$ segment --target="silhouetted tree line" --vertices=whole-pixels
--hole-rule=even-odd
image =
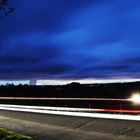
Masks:
[[[2,19],[15,11],[15,8],[11,7],[9,4],[9,0],[0,0],[0,19]]]
[[[21,84],[17,86],[12,85],[0,86],[0,96],[3,97],[15,96],[16,97],[68,97],[79,97],[83,98],[85,97],[108,98],[129,98],[133,92],[137,92],[140,91],[140,82],[131,82],[129,83],[120,83],[102,84],[85,84],[73,83],[65,85],[51,86],[37,86],[21,85]]]

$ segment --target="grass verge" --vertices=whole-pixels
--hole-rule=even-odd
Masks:
[[[22,134],[7,130],[8,129],[0,128],[0,140],[33,140],[32,137],[28,136]]]

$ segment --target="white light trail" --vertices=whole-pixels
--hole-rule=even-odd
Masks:
[[[90,117],[97,118],[110,119],[127,120],[140,121],[140,116],[138,115],[128,115],[112,114],[98,113],[94,113],[78,112],[73,112],[72,109],[76,110],[79,108],[66,108],[67,109],[62,111],[61,109],[65,109],[65,108],[59,107],[37,107],[29,106],[13,105],[2,105],[1,103],[0,108],[2,110],[17,111],[21,112],[25,112],[40,113],[44,114],[61,115],[71,116],[84,117]],[[79,109],[78,111],[82,111],[82,108],[81,110]],[[96,110],[98,110],[97,108]],[[49,110],[50,109],[52,110]]]
[[[59,111],[57,110],[62,111],[91,111],[89,112],[94,111],[103,111],[106,109],[96,109],[82,108],[77,108],[63,107],[58,107],[44,106],[33,106],[19,105],[12,105],[8,104],[10,105],[6,104],[0,104],[0,107],[17,108],[28,109],[32,109],[47,110],[55,110]]]
[[[73,100],[79,101],[83,101],[81,100],[86,101],[84,100],[92,101],[96,101],[94,100],[99,101],[124,101],[133,102],[133,100],[131,99],[121,99],[107,98],[59,98],[53,97],[55,98],[50,98],[42,97],[44,98],[36,97],[0,97],[0,99],[5,100],[68,100],[66,101],[70,100],[75,101]]]

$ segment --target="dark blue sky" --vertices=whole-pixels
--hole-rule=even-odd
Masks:
[[[140,0],[15,0],[11,1],[11,5],[16,8],[16,11],[11,15],[0,21],[0,79],[4,80],[12,79],[16,80],[33,79],[87,79],[91,78],[96,79],[130,78],[140,78]]]

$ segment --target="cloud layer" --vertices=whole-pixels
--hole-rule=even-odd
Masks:
[[[74,79],[85,79],[90,78],[101,79],[124,78],[140,78],[140,25],[140,2],[137,0],[124,0],[122,1],[114,0],[43,0],[33,1],[35,0],[21,1],[16,0],[10,2],[16,9],[15,13],[0,21],[0,79]]]

